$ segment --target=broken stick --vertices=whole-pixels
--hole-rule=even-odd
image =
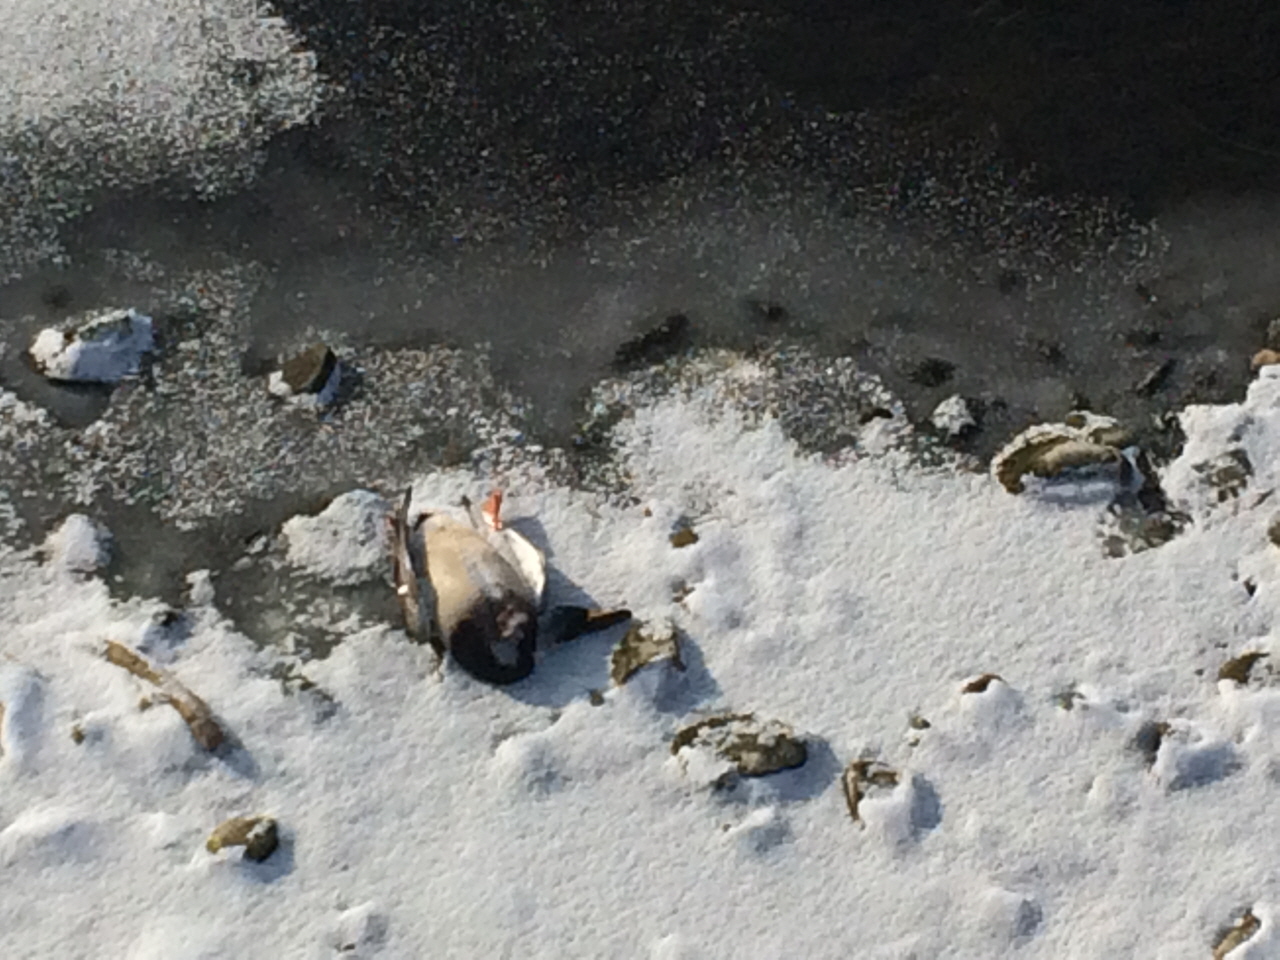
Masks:
[[[176,710],[190,729],[193,737],[200,746],[209,751],[215,751],[224,739],[224,733],[206,703],[188,688],[171,675],[153,667],[140,655],[122,644],[108,640],[103,654],[108,661],[158,688],[159,696]]]

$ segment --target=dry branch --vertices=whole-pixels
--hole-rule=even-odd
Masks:
[[[116,641],[107,641],[104,656],[108,661],[156,687],[158,691],[158,697],[173,707],[187,724],[195,740],[205,749],[211,751],[216,750],[224,738],[224,733],[206,703],[188,688],[171,675],[153,667],[140,655]]]

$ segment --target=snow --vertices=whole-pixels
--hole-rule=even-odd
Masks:
[[[1280,556],[1266,537],[1280,428],[1280,376],[1264,372],[1240,405],[1186,411],[1187,451],[1162,477],[1173,497],[1195,509],[1195,523],[1165,546],[1114,560],[1103,555],[1097,501],[1052,496],[1046,483],[1013,497],[988,475],[913,466],[888,452],[836,464],[799,453],[774,420],[752,425],[712,391],[649,400],[616,428],[633,501],[531,482],[508,482],[504,517],[547,552],[549,601],[582,596],[679,629],[687,668],[678,693],[657,699],[644,684],[609,687],[609,651],[621,630],[585,637],[546,655],[531,678],[504,690],[478,683],[385,623],[361,624],[323,660],[293,664],[316,687],[289,692],[270,673],[283,654],[242,637],[205,596],[187,610],[164,667],[209,704],[231,736],[217,753],[202,751],[174,709],[139,704],[149,687],[100,655],[104,639],[134,644],[156,620],[154,600],[113,600],[99,578],[68,578],[27,551],[0,558],[0,748],[0,931],[21,931],[10,957],[846,957],[1204,957],[1247,908],[1261,925],[1232,958],[1280,957],[1274,917],[1280,897],[1280,836],[1273,828],[1280,769],[1280,689],[1261,665],[1246,684],[1216,678],[1223,661],[1251,650],[1274,651]],[[721,709],[778,719],[807,739],[807,763],[723,790],[670,755],[676,729]],[[354,494],[320,516],[289,521],[291,558],[336,579],[373,568],[369,494]],[[269,813],[280,821],[281,847],[262,864],[205,851],[204,838],[226,818]],[[862,799],[863,825],[851,820],[839,781],[846,763],[873,757],[901,774],[897,784]],[[488,479],[445,470],[416,479],[414,502],[443,505],[483,496]],[[1253,470],[1233,495],[1207,494],[1200,462],[1244,448]],[[667,537],[680,516],[697,528],[698,542],[675,550]]]
[[[285,522],[282,531],[288,543],[287,559],[292,564],[312,574],[337,583],[355,583],[384,576],[389,548],[387,521],[391,508],[389,503],[373,491],[355,490],[339,495],[316,517],[296,516]]]
[[[55,569],[72,574],[90,574],[105,566],[109,559],[111,539],[109,531],[84,514],[71,514],[63,522],[46,540],[45,547],[51,564]]]
[[[934,410],[931,416],[931,423],[949,438],[953,438],[976,426],[976,422],[964,398],[957,394],[942,400]]]

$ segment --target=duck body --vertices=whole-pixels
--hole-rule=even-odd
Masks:
[[[435,633],[439,649],[447,650],[466,672],[489,683],[508,684],[522,679],[533,672],[541,591],[530,584],[514,562],[482,530],[444,514],[429,514],[419,525],[426,575],[433,601]]]

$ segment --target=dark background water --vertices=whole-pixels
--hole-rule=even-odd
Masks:
[[[534,400],[551,438],[571,432],[583,389],[606,371],[619,342],[675,311],[691,317],[694,342],[744,346],[761,336],[784,336],[864,358],[922,414],[950,391],[981,398],[1006,413],[991,434],[1082,401],[1130,417],[1195,399],[1222,399],[1242,389],[1249,354],[1280,305],[1271,214],[1280,150],[1279,11],[1264,2],[1217,7],[1186,2],[1020,4],[1009,0],[866,2],[767,0],[495,3],[283,0],[278,6],[338,90],[318,125],[278,136],[254,188],[212,203],[179,199],[160,188],[107,196],[64,234],[78,270],[42,274],[4,290],[6,312],[51,318],[109,295],[94,278],[94,251],[121,245],[182,265],[227,252],[268,264],[274,278],[253,309],[254,351],[268,356],[308,325],[343,329],[376,344],[491,341],[499,374]],[[1163,255],[1129,232],[1154,215],[1163,225]],[[1134,389],[1170,359],[1173,372],[1153,392]],[[920,375],[937,358],[953,365],[948,377]]]

